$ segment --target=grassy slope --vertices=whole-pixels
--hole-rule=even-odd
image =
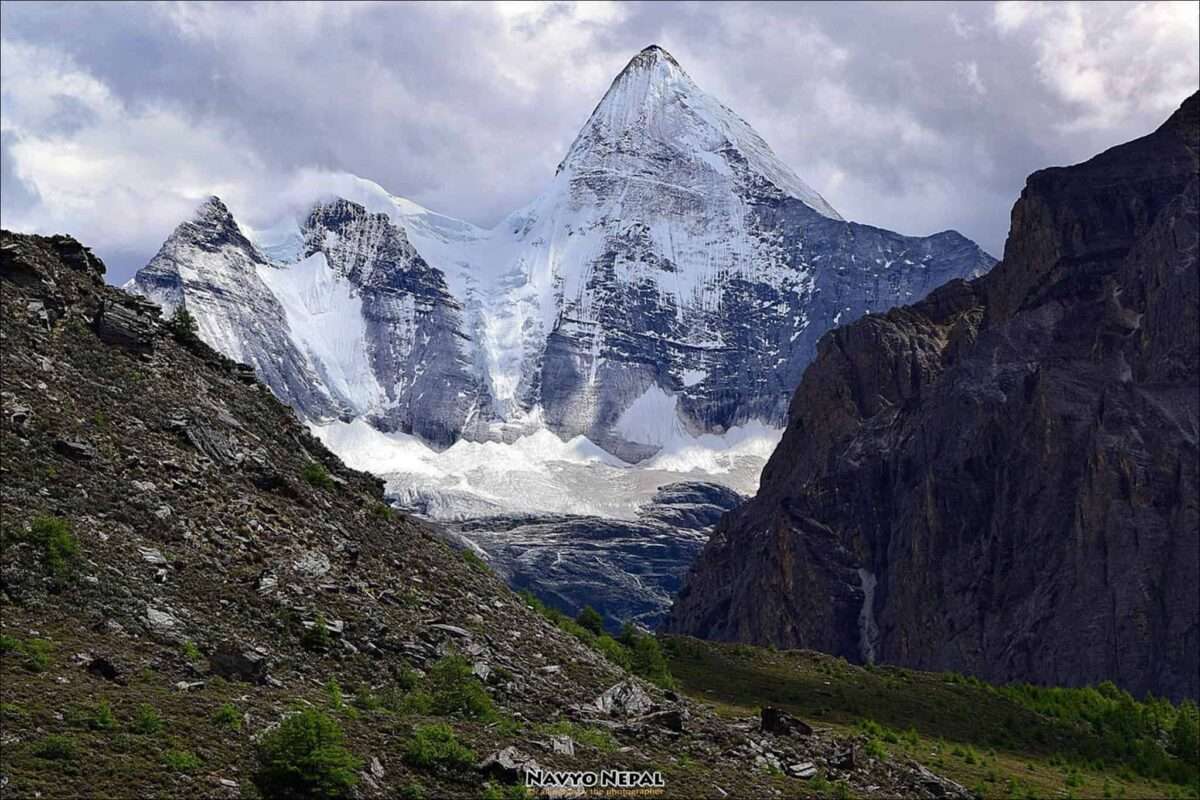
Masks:
[[[744,717],[764,705],[776,705],[820,727],[842,732],[870,730],[873,739],[892,754],[908,756],[989,798],[1102,798],[1106,797],[1149,798],[1196,797],[1195,788],[1138,777],[1130,768],[1108,768],[1082,755],[1097,742],[1085,731],[1034,712],[994,687],[952,675],[885,667],[858,667],[833,657],[808,651],[773,651],[750,646],[704,642],[683,637],[669,637],[667,649],[671,670],[683,693],[713,705],[719,714]]]

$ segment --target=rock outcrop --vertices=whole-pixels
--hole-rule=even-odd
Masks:
[[[723,520],[690,573],[666,629],[711,638],[819,649],[853,659],[972,673],[993,681],[1021,680],[1072,685],[1111,680],[1136,693],[1197,697],[1200,692],[1200,555],[1198,255],[1200,96],[1192,96],[1158,131],[1075,166],[1043,170],[1031,175],[1014,211],[1003,263],[978,281],[952,281],[916,305],[869,317],[827,334],[793,399],[786,434],[764,471],[759,496]]]

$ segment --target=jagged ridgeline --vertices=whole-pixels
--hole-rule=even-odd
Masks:
[[[103,283],[103,264],[73,238],[0,234],[0,521],[0,713],[3,721],[0,782],[5,797],[525,797],[518,783],[532,769],[660,771],[672,797],[756,797],[801,792],[808,781],[838,782],[846,794],[969,797],[959,786],[899,759],[854,757],[854,742],[829,732],[758,731],[756,718],[729,720],[674,691],[655,639],[632,631],[618,639],[572,627],[513,594],[477,560],[458,554],[419,523],[388,510],[377,478],[345,468],[252,373],[208,347],[185,319],[163,324],[156,306]],[[751,730],[762,765],[748,769],[744,745]]]
[[[430,211],[361,179],[345,179],[282,219],[244,228],[215,197],[176,231],[128,287],[171,309],[185,303],[199,322],[200,337],[231,359],[251,365],[275,393],[308,418],[363,417],[384,431],[414,433],[437,447],[459,440],[506,440],[544,427],[565,438],[583,435],[629,462],[650,456],[673,437],[717,433],[755,422],[778,428],[785,422],[787,404],[822,332],[863,315],[919,299],[949,278],[973,278],[989,269],[995,260],[953,230],[917,238],[847,221],[779,159],[747,123],[696,85],[669,53],[651,46],[633,58],[597,105],[542,194],[489,231]]]
[[[1193,95],[1157,131],[1074,166],[1041,170],[1031,175],[1015,207],[1003,262],[980,280],[949,282],[918,304],[867,318],[826,335],[793,400],[787,431],[763,473],[759,495],[723,520],[698,560],[670,616],[668,630],[710,638],[818,649],[852,659],[965,672],[991,680],[1080,685],[1110,680],[1135,694],[1195,699],[1200,693],[1200,453],[1200,288],[1200,95]]]

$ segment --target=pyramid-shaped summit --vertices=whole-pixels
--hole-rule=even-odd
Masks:
[[[773,190],[799,200],[827,218],[842,219],[833,206],[785,165],[748,123],[699,87],[671,54],[656,44],[639,51],[617,76],[565,156],[559,171],[625,170],[633,176],[659,172],[664,179],[695,171],[703,178],[732,179],[741,194],[749,191],[752,184],[758,192]]]

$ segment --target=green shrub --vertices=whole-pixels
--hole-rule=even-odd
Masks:
[[[240,730],[242,721],[242,717],[237,708],[231,703],[226,702],[220,706],[213,715],[212,720],[216,725],[236,731]]]
[[[110,702],[106,699],[101,699],[94,708],[89,711],[87,718],[87,726],[94,730],[112,730],[116,725],[116,720],[111,708]]]
[[[412,738],[407,742],[404,755],[405,762],[416,768],[442,771],[452,775],[460,774],[472,768],[476,759],[474,752],[458,741],[454,732],[448,725],[442,723],[417,727]]]
[[[323,652],[329,649],[331,642],[331,637],[324,614],[318,613],[311,628],[306,628],[301,638],[301,644],[305,649],[316,652]]]
[[[382,701],[371,689],[370,685],[363,683],[358,683],[352,694],[352,702],[355,707],[364,711],[375,711],[382,708]]]
[[[41,550],[43,560],[53,576],[59,579],[67,577],[73,569],[79,552],[78,541],[66,520],[52,515],[41,515],[33,519],[27,539]]]
[[[428,683],[432,699],[433,711],[439,715],[452,714],[490,720],[495,714],[493,702],[481,683],[473,674],[471,663],[458,654],[449,654],[438,661],[429,670]]]
[[[869,738],[864,747],[864,752],[871,757],[882,760],[888,757],[888,752],[880,740],[875,738]]]
[[[633,631],[632,647],[628,645],[631,651],[631,671],[663,688],[674,688],[674,683],[666,658],[657,639],[652,635],[644,635]],[[625,638],[624,630],[621,638]],[[632,631],[631,626],[625,625]]]
[[[403,714],[428,715],[433,713],[434,707],[434,697],[424,690],[413,690],[402,697],[399,705],[395,710]]]
[[[76,742],[69,736],[57,734],[53,734],[45,737],[35,744],[32,751],[36,757],[48,760],[67,761],[75,759],[77,752]]]
[[[259,768],[252,779],[264,798],[339,798],[350,796],[357,779],[356,773],[362,764],[343,745],[343,733],[336,721],[314,709],[305,709],[286,718],[279,727],[264,736],[257,749]]]
[[[304,480],[314,487],[321,489],[332,489],[334,486],[334,482],[325,466],[318,462],[312,461],[307,464],[302,473]]]
[[[200,758],[189,751],[172,749],[162,753],[162,761],[168,768],[177,772],[181,772],[185,773],[193,771],[201,766]]]
[[[596,638],[594,645],[597,650],[612,662],[627,670],[632,669],[632,660],[630,651],[610,636],[603,635]]]
[[[190,662],[197,662],[202,658],[202,654],[195,643],[191,641],[186,641],[182,647],[182,653],[185,659]]]
[[[180,342],[188,343],[196,341],[198,328],[196,320],[184,306],[180,306],[166,324],[167,330]]]
[[[5,634],[0,634],[0,655],[12,652],[21,652],[21,642],[18,638]]]
[[[1170,730],[1170,750],[1179,758],[1193,764],[1200,763],[1200,710],[1195,702],[1189,699],[1184,701],[1179,708],[1175,721]]]
[[[581,627],[598,636],[604,633],[604,620],[602,615],[589,605],[586,605],[575,618],[575,622]]]
[[[164,728],[164,723],[157,711],[152,705],[144,703],[137,706],[131,728],[136,733],[146,735],[152,735],[160,732]]]

